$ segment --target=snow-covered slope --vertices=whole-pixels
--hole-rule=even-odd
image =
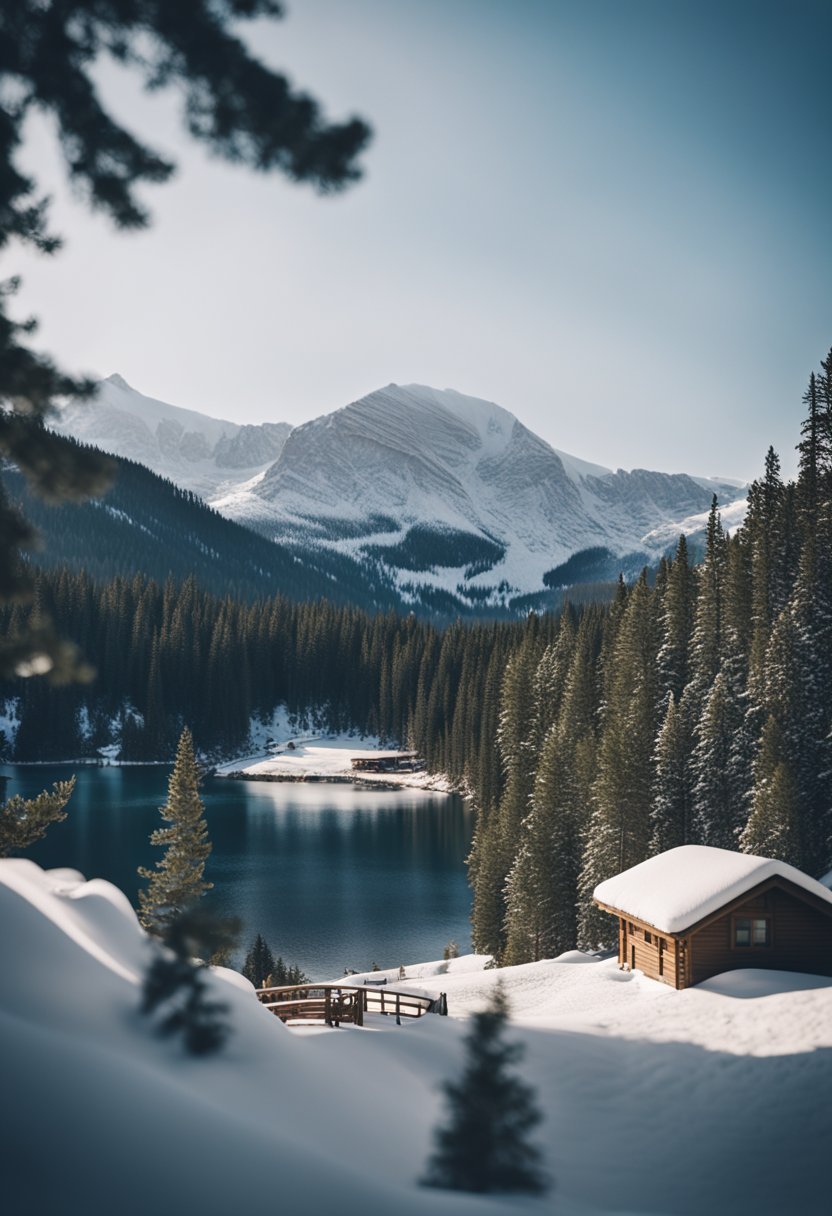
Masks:
[[[182,409],[143,395],[116,373],[99,383],[97,396],[87,403],[66,405],[52,424],[53,428],[109,452],[141,463],[180,486],[208,499],[250,479],[262,471],[277,458],[291,428],[287,423],[266,423],[254,426],[214,419],[191,410]]]
[[[425,583],[449,589],[494,589],[505,583],[513,594],[540,590],[544,573],[584,548],[603,546],[621,555],[643,548],[644,534],[708,508],[713,493],[730,500],[741,493],[733,483],[640,470],[614,472],[555,450],[499,405],[449,390],[391,384],[344,408],[293,429],[277,461],[252,485],[214,501],[219,510],[282,539],[298,538],[380,558],[395,572],[400,586]]]
[[[189,1213],[216,1216],[276,1209],[347,1216],[534,1216],[597,1216],[630,1213],[683,1216],[808,1216],[828,1209],[828,1167],[823,1149],[832,1135],[832,980],[752,970],[725,974],[684,993],[572,951],[557,960],[486,971],[483,956],[407,966],[405,986],[448,995],[449,1015],[396,1026],[393,1018],[370,1017],[366,1029],[289,1030],[259,1005],[245,980],[226,971],[207,976],[211,996],[227,1004],[232,1034],[221,1055],[187,1058],[176,1041],[159,1039],[137,1010],[149,946],[124,895],[108,883],[19,861],[0,861],[0,1194],[8,1216],[79,1212],[89,1216]],[[497,982],[503,982],[514,1014],[509,1034],[527,1049],[521,1070],[536,1090],[545,1119],[537,1136],[557,1188],[544,1199],[481,1197],[422,1189],[417,1185],[442,1108],[440,1084],[461,1073],[467,1017],[484,1005]]]

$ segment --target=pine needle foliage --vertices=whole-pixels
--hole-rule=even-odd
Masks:
[[[529,1134],[542,1120],[532,1089],[510,1070],[522,1055],[522,1047],[503,1040],[509,1013],[504,988],[498,982],[489,1008],[474,1015],[466,1044],[466,1063],[460,1080],[444,1082],[448,1120],[435,1131],[435,1147],[422,1182],[426,1186],[484,1194],[519,1192],[542,1194],[551,1184],[542,1168],[540,1151],[529,1140]]]
[[[153,956],[144,978],[141,1013],[155,1018],[157,1032],[164,1037],[181,1034],[186,1052],[199,1056],[215,1053],[224,1045],[230,1030],[224,1016],[228,1011],[228,1005],[209,998],[206,980],[206,965],[201,959],[227,953],[233,948],[239,926],[237,922],[221,919],[196,906],[172,918],[164,927],[160,943],[153,942]]]
[[[28,801],[17,794],[0,805],[0,857],[6,857],[24,850],[43,836],[50,825],[66,818],[66,806],[75,787],[75,776],[66,781],[54,783],[51,791],[45,791]]]
[[[165,854],[152,870],[143,867],[139,869],[140,876],[148,880],[147,889],[139,892],[139,919],[146,929],[157,931],[193,905],[213,885],[204,879],[205,863],[212,849],[204,816],[204,805],[199,795],[199,777],[191,732],[185,726],[180,738],[173,770],[169,781],[167,802],[159,811],[170,826],[153,831],[150,843],[165,848]]]

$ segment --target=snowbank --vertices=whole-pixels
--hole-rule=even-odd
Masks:
[[[702,845],[684,845],[659,854],[599,884],[594,893],[595,899],[606,906],[618,909],[667,933],[680,933],[764,881],[777,876],[787,879],[816,897],[832,905],[832,891],[796,868],[783,862]]]
[[[4,1208],[12,1216],[81,1211],[90,1216],[189,1213],[218,1216],[276,1205],[312,1216],[333,1211],[342,1216],[507,1216],[672,1213],[682,1216],[779,1216],[825,1210],[829,1194],[824,1146],[832,1135],[832,982],[814,977],[748,971],[727,974],[682,993],[578,952],[526,966],[486,971],[487,958],[472,956],[408,966],[408,981],[421,991],[447,992],[451,1017],[426,1017],[399,1027],[375,1017],[368,1030],[289,1031],[258,1004],[249,986],[221,971],[208,976],[213,995],[227,1003],[233,1034],[223,1054],[201,1061],[185,1057],[177,1043],[158,1039],[136,1009],[149,944],[124,896],[109,884],[66,871],[44,872],[28,861],[0,862],[0,1077],[0,1171]],[[539,1136],[558,1190],[540,1200],[488,1199],[422,1190],[416,1185],[441,1108],[439,1082],[460,1071],[466,1019],[502,979],[513,1009],[512,1035],[527,1047],[522,1071],[537,1090],[546,1117]],[[680,1153],[693,1167],[679,1172]]]

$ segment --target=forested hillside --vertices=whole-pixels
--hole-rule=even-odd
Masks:
[[[502,783],[500,796],[480,790],[478,827],[471,861],[476,948],[514,962],[554,956],[578,943],[588,947],[611,943],[612,921],[592,906],[592,891],[599,881],[655,853],[687,842],[741,849],[788,861],[816,876],[830,867],[832,850],[832,351],[807,389],[797,483],[783,484],[776,454],[769,450],[763,477],[752,485],[745,524],[730,540],[723,531],[715,502],[711,512],[704,561],[692,569],[683,537],[672,560],[663,563],[653,590],[643,577],[631,590],[622,585],[610,611],[563,615],[555,640],[527,636],[511,656],[502,683],[498,733]]]
[[[367,730],[391,740],[410,740],[427,758],[430,766],[488,790],[499,777],[493,744],[500,682],[508,655],[528,636],[550,639],[557,627],[555,617],[533,617],[517,623],[455,624],[443,630],[412,615],[366,613],[324,601],[300,603],[281,597],[244,602],[203,592],[194,579],[160,584],[140,576],[98,584],[85,575],[64,570],[40,575],[36,611],[49,613],[98,670],[93,683],[57,689],[38,679],[9,682],[0,695],[17,702],[19,720],[14,757],[25,760],[94,755],[98,747],[120,740],[124,759],[170,759],[183,723],[191,725],[198,748],[213,756],[233,755],[246,745],[251,717],[269,716],[279,703],[301,718],[310,712],[323,727]],[[15,609],[3,613],[2,627],[14,634],[27,610]],[[491,773],[479,771],[480,754]]]
[[[300,556],[291,546],[275,543],[219,514],[192,492],[180,488],[134,461],[115,457],[116,473],[112,486],[103,497],[85,502],[51,505],[29,493],[21,475],[15,469],[4,470],[4,481],[11,500],[39,530],[44,545],[32,555],[35,562],[46,568],[66,567],[83,572],[98,580],[132,576],[139,572],[163,583],[169,576],[181,581],[193,575],[201,587],[218,595],[231,594],[244,599],[279,593],[298,600],[324,596],[336,602],[357,603],[369,609],[401,607],[401,597],[372,563],[363,566],[349,557],[322,549]],[[81,447],[72,439],[63,440],[68,447]]]
[[[444,771],[473,795],[478,820],[470,863],[475,947],[512,963],[553,956],[575,945],[609,943],[609,919],[592,908],[591,895],[596,883],[656,852],[687,842],[736,847],[788,861],[815,875],[829,868],[832,850],[832,351],[807,389],[798,481],[784,484],[775,452],[769,450],[763,476],[751,486],[746,523],[729,538],[713,501],[703,562],[693,566],[683,537],[652,583],[645,574],[630,588],[621,580],[613,604],[571,606],[558,616],[530,614],[523,622],[437,625],[392,613],[374,615],[328,602],[298,603],[281,596],[242,601],[205,592],[194,578],[161,584],[141,576],[102,583],[70,570],[42,574],[36,611],[50,611],[99,670],[94,683],[56,690],[40,680],[17,680],[3,690],[20,721],[13,753],[18,760],[78,756],[117,740],[126,759],[169,758],[184,722],[206,754],[230,755],[246,746],[252,717],[269,718],[277,704],[334,729],[360,728],[420,750],[433,771]],[[2,627],[14,633],[27,609],[5,610]]]

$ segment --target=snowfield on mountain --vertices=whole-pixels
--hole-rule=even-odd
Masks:
[[[636,563],[654,558],[676,543],[680,530],[696,534],[715,493],[723,505],[743,500],[743,485],[735,481],[637,469],[613,471],[554,449],[500,405],[447,389],[390,384],[346,406],[290,430],[285,422],[242,428],[145,398],[115,375],[102,383],[99,397],[89,404],[70,407],[57,423],[59,430],[140,462],[202,496],[224,515],[302,551],[327,547],[355,559],[379,562],[404,596],[418,602],[423,588],[459,596],[475,605],[504,604],[512,597],[542,591],[544,575],[577,553],[602,547],[618,558],[634,554]]]

